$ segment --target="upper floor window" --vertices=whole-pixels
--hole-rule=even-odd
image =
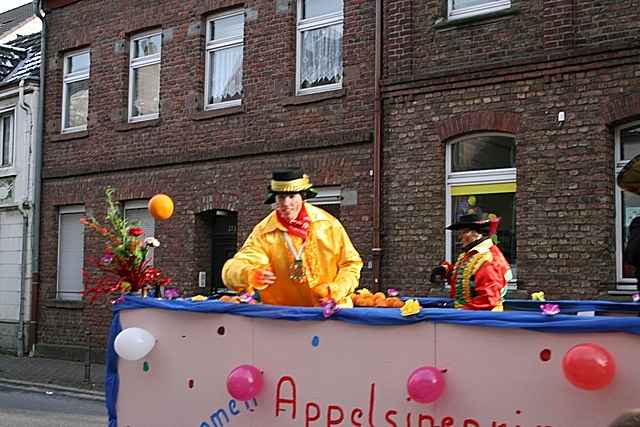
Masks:
[[[206,76],[205,87],[205,109],[222,108],[241,105],[242,93],[244,33],[244,11],[240,10],[213,17],[207,21],[207,36],[205,72]]]
[[[624,260],[624,249],[629,238],[628,229],[630,224],[633,219],[640,214],[640,195],[629,192],[616,188],[615,192],[616,214],[616,265],[618,289],[623,290],[634,290],[636,287],[636,281],[635,268]],[[615,172],[616,176],[628,162],[640,153],[640,122],[635,122],[616,129],[615,136],[615,151],[616,167]]]
[[[296,77],[296,91],[298,95],[342,88],[343,72],[343,0],[298,0],[297,22]]]
[[[515,204],[516,180],[516,169],[515,165],[516,143],[512,136],[501,134],[480,134],[458,139],[449,144],[447,148],[446,209],[447,225],[453,223],[462,215],[476,213],[488,219],[494,216],[501,217],[496,238],[499,247],[511,265],[513,277],[517,276]],[[446,254],[448,260],[455,261],[462,248],[460,243],[455,241],[453,233],[447,231],[446,242]]]
[[[84,260],[84,226],[80,223],[80,219],[84,216],[84,206],[68,206],[60,207],[58,217],[58,251],[57,274],[57,299],[68,300],[82,300],[83,278],[82,271]]]
[[[130,45],[129,80],[129,121],[154,119],[159,117],[160,75],[161,49],[161,33],[158,31],[135,36],[131,40]]]
[[[13,109],[8,111],[0,112],[0,167],[9,167],[13,165],[14,139],[14,113]]]
[[[89,93],[90,53],[87,49],[82,51],[70,53],[64,56],[63,77],[63,94],[62,117],[62,132],[70,132],[86,130],[87,126],[88,103]]]
[[[466,17],[483,14],[509,8],[511,5],[511,0],[448,0],[448,18],[453,19]]]

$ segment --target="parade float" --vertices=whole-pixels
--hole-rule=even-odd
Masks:
[[[361,290],[354,298],[363,300],[355,308],[274,306],[257,303],[254,294],[215,299],[204,296],[181,298],[159,271],[145,263],[145,249],[157,244],[148,238],[141,241],[134,226],[115,217],[115,227],[104,226],[89,218],[85,223],[108,239],[100,269],[112,278],[93,288],[93,295],[117,293],[107,351],[106,398],[110,427],[227,427],[310,427],[314,426],[407,427],[603,427],[628,408],[637,407],[640,388],[637,359],[640,354],[640,304],[636,302],[574,301],[544,301],[543,293],[534,294],[532,300],[506,301],[504,312],[480,312],[452,309],[449,298],[404,298]]]

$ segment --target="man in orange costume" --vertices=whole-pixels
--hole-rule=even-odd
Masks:
[[[301,306],[319,306],[322,298],[332,298],[339,307],[352,307],[351,295],[358,285],[362,261],[341,223],[327,212],[304,201],[316,195],[308,178],[297,167],[274,171],[266,204],[276,203],[276,209],[256,225],[244,244],[234,257],[226,262],[223,268],[222,277],[226,286],[236,291],[259,290],[261,301],[267,304]]]
[[[493,242],[490,235],[494,234],[496,230],[489,230],[491,226],[497,227],[497,220],[483,219],[474,213],[461,216],[459,221],[447,227],[447,229],[456,231],[458,240],[462,243],[463,248],[454,265],[444,262],[432,272],[432,278],[440,276],[445,278],[449,281],[451,298],[453,298],[455,307],[471,310],[480,310],[503,311],[503,298],[507,288],[507,284],[511,277],[511,270],[509,264],[500,250]]]

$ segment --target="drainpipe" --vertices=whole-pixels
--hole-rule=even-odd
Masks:
[[[44,100],[47,53],[47,22],[43,13],[43,0],[33,0],[33,13],[42,21],[41,40],[41,56],[38,97],[38,110],[36,118],[34,152],[34,165],[32,225],[32,243],[31,252],[32,256],[31,307],[31,316],[34,333],[32,335],[31,349],[33,354],[37,340],[37,327],[39,311],[39,295],[40,283],[39,260],[40,220],[41,179],[42,161],[42,147],[44,131]]]
[[[381,94],[382,52],[382,0],[376,0],[375,29],[375,60],[374,83],[375,88],[374,105],[374,128],[373,161],[373,245],[372,250],[374,290],[379,292],[382,288],[381,271],[382,246],[381,243],[381,184],[382,166],[381,162],[382,142],[382,99]]]
[[[28,255],[29,212],[27,211],[30,207],[29,199],[31,166],[32,144],[32,129],[33,123],[31,107],[24,102],[24,78],[19,81],[19,107],[23,110],[28,118],[28,125],[25,134],[25,141],[28,141],[29,147],[29,153],[26,164],[27,164],[26,173],[27,183],[26,187],[27,191],[26,199],[18,208],[23,217],[22,238],[21,266],[20,279],[19,306],[17,341],[17,357],[24,357],[24,334],[25,312],[26,286],[26,282]]]

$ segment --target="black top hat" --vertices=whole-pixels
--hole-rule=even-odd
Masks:
[[[264,204],[271,204],[275,202],[276,194],[283,193],[300,193],[303,199],[313,198],[318,194],[312,189],[312,185],[307,175],[303,174],[300,168],[284,168],[280,169],[277,169],[272,172],[272,179],[268,191],[268,196]]]
[[[472,214],[463,215],[453,224],[449,225],[446,229],[451,230],[470,229],[478,231],[488,231],[490,223],[490,219],[484,219],[475,213],[470,213]]]

